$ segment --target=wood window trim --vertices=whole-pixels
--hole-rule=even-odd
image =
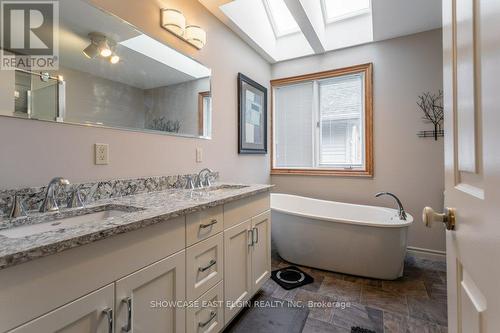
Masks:
[[[299,175],[322,176],[364,177],[373,177],[374,173],[373,138],[373,63],[368,63],[344,68],[278,79],[270,80],[271,86],[271,156],[270,160],[271,166],[271,175]],[[337,168],[274,168],[274,89],[281,86],[329,78],[358,73],[364,73],[365,95],[365,161],[365,165],[364,169],[357,169],[349,170]]]
[[[199,92],[198,95],[198,132],[200,136],[204,136],[204,98],[209,97],[211,97],[211,92],[209,91],[205,91],[203,92]]]

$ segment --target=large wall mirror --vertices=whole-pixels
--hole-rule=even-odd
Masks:
[[[0,71],[1,92],[0,97],[0,115],[66,123],[110,127],[183,136],[211,138],[211,70],[203,65],[139,31],[128,23],[82,0],[59,1],[59,65],[57,70],[36,71],[25,68]]]

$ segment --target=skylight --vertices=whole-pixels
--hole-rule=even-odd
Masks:
[[[276,37],[277,38],[294,33],[299,32],[300,28],[283,0],[263,0],[265,8],[272,26],[274,32]]]
[[[211,75],[211,70],[197,62],[183,55],[164,44],[146,35],[142,34],[123,41],[118,43],[130,49],[146,56],[152,59],[184,73],[194,78],[203,78]]]
[[[323,10],[326,23],[330,23],[341,20],[360,15],[365,14],[370,12],[370,0],[322,0]]]

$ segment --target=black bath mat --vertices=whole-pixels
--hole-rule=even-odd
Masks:
[[[351,333],[376,333],[375,331],[363,328],[356,326],[357,327],[352,327],[351,329]]]
[[[290,266],[288,267],[279,269],[271,272],[271,278],[283,288],[287,290],[293,289],[308,284],[313,283],[314,279],[309,275],[298,268],[294,266]]]

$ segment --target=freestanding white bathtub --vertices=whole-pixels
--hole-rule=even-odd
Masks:
[[[272,220],[272,237],[280,256],[287,261],[300,265],[349,274],[380,279],[395,279],[402,276],[407,243],[407,231],[409,226],[413,221],[413,217],[409,213],[406,220],[399,220],[398,211],[393,209],[320,200],[300,196],[272,193],[271,198]]]

